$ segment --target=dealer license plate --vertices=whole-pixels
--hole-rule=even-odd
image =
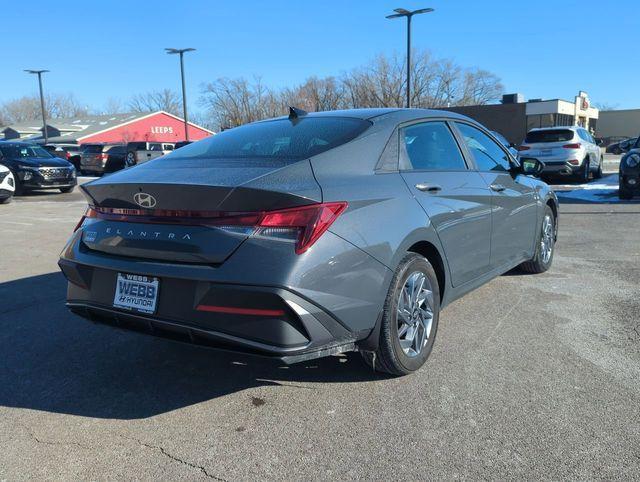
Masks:
[[[140,275],[118,273],[117,278],[113,306],[122,309],[150,314],[155,313],[159,288],[159,278]]]

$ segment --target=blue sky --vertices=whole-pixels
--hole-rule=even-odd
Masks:
[[[133,94],[165,88],[179,89],[178,58],[164,54],[163,47],[197,47],[186,59],[189,103],[194,109],[202,83],[220,77],[261,76],[266,84],[277,87],[298,83],[308,76],[335,75],[365,63],[379,53],[405,52],[405,21],[384,19],[396,6],[411,9],[431,6],[437,11],[414,19],[414,47],[431,50],[435,56],[449,58],[464,66],[488,69],[501,77],[507,92],[522,92],[526,98],[572,98],[580,90],[588,91],[593,102],[610,104],[622,108],[640,108],[640,62],[635,60],[640,43],[640,4],[637,0],[595,1],[420,0],[364,1],[335,0],[167,1],[112,0],[108,1],[68,0],[59,2],[35,0],[4,4],[0,32],[5,43],[0,72],[0,102],[36,92],[36,79],[22,72],[26,68],[49,68],[44,87],[50,92],[71,92],[83,103],[100,109],[110,96],[126,100]]]

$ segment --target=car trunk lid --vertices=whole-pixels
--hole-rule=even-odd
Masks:
[[[154,167],[155,162],[122,171],[82,186],[89,203],[99,213],[83,229],[83,242],[90,249],[116,255],[180,262],[219,264],[228,258],[253,231],[250,224],[230,228],[220,225],[220,220],[243,213],[253,213],[313,204],[322,201],[321,191],[307,160],[293,163],[258,160],[210,161],[206,167],[189,167],[189,161],[177,166]]]

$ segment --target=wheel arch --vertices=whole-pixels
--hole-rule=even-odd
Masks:
[[[557,242],[558,222],[558,201],[553,198],[549,197],[546,201],[546,205],[549,206],[552,211],[554,218],[555,234],[555,238]]]
[[[444,260],[436,246],[428,241],[423,240],[415,243],[408,248],[406,252],[411,252],[419,254],[427,259],[434,268],[438,282],[440,297],[440,301],[443,302],[446,289],[446,284],[447,278]]]

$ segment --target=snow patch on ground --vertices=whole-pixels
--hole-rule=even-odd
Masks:
[[[592,203],[629,203],[634,201],[623,201],[618,198],[618,173],[606,175],[601,179],[583,184],[578,184],[556,185],[552,186],[558,197],[561,202],[571,203],[576,201]]]

